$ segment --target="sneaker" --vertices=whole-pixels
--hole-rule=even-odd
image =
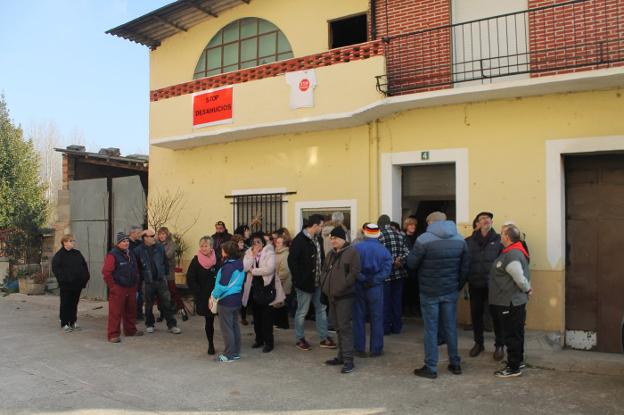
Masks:
[[[233,355],[231,359],[229,360],[239,360],[241,359],[240,355]]]
[[[65,333],[69,333],[73,331],[72,327],[68,325],[64,325],[66,326],[62,326],[64,327],[62,328]]]
[[[215,361],[221,363],[228,363],[234,361],[234,359],[231,359],[224,355],[225,354],[219,354],[215,360]]]
[[[432,371],[425,365],[424,367],[418,368],[414,370],[414,374],[417,376],[423,377],[431,379],[436,379],[437,377],[437,373]]]
[[[326,339],[320,342],[320,347],[323,348],[332,349],[336,349],[337,347],[336,343],[329,337],[326,338]]]
[[[523,360],[519,365],[519,369],[525,369],[527,365],[526,364]],[[508,362],[504,360],[501,362],[503,365],[503,367],[507,367],[508,366]]]
[[[507,365],[504,369],[494,372],[497,377],[505,378],[521,376],[523,372],[519,369],[515,370],[513,370],[508,366]]]
[[[344,361],[343,360],[336,357],[337,358],[335,358],[325,361],[325,364],[331,366],[343,365],[344,363]]]
[[[146,332],[149,333],[154,333],[154,328],[153,326],[149,326],[147,327],[146,328]]]
[[[298,341],[297,340],[296,347],[299,349],[305,351],[309,351],[312,349],[308,342],[304,339],[306,338],[303,338]]]
[[[121,341],[122,340],[118,337],[115,337],[108,340],[108,341],[112,343],[120,343]]]
[[[74,323],[70,325],[72,329],[72,330],[76,331],[80,331],[83,329],[77,324],[79,323],[75,322]]]
[[[460,375],[462,374],[462,370],[460,365],[455,365],[449,364],[448,366],[448,370],[452,373],[456,375]]]
[[[345,362],[341,370],[341,373],[345,374],[350,373],[354,370],[354,366],[353,362]]]
[[[181,333],[181,329],[179,327],[175,326],[174,326],[170,328],[169,327],[169,332],[173,334],[179,334]]]

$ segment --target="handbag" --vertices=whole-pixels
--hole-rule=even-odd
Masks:
[[[218,312],[218,307],[219,299],[215,299],[211,294],[212,304],[211,306],[209,303],[209,308],[210,312],[216,315]],[[228,289],[235,285],[238,280],[240,276],[235,279],[235,280],[230,282],[227,287]]]
[[[276,296],[275,279],[275,273],[270,283],[266,287],[263,283],[264,281],[262,277],[258,278],[253,277],[252,290],[252,295],[254,303],[260,305],[268,305],[275,300]]]
[[[212,303],[209,309],[211,313],[216,315],[218,311],[218,304],[219,300],[212,297],[211,296],[212,302]]]

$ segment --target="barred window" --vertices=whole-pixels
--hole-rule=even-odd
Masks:
[[[295,194],[295,192],[289,192],[287,193],[258,194],[225,196],[232,199],[233,219],[234,228],[243,225],[249,225],[252,231],[262,231],[266,233],[274,231],[285,226],[283,219],[287,201],[284,196],[291,194]]]
[[[244,18],[228,24],[215,35],[202,52],[194,72],[194,79],[216,75],[222,73],[253,67],[277,61],[288,59],[293,57],[292,49],[288,40],[281,30],[271,23],[263,19],[255,18]]]

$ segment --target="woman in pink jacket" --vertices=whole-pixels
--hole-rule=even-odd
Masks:
[[[252,246],[247,251],[243,260],[245,273],[247,272],[243,295],[243,305],[247,305],[248,300],[253,312],[255,341],[251,348],[256,348],[263,347],[262,351],[265,353],[271,352],[274,346],[273,327],[273,305],[283,302],[285,298],[284,292],[280,280],[275,275],[275,252],[273,246],[266,243],[262,232],[258,232],[253,234],[251,238]],[[254,299],[254,291],[258,292],[264,288],[271,285],[274,284],[275,290],[275,298],[270,301],[269,304],[259,304]]]

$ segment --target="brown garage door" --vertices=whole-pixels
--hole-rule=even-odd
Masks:
[[[566,329],[597,332],[597,350],[605,352],[623,352],[624,290],[624,267],[621,262],[624,257],[624,154],[606,154],[586,156],[570,156],[565,158],[566,188],[566,241],[567,245],[566,278]]]

